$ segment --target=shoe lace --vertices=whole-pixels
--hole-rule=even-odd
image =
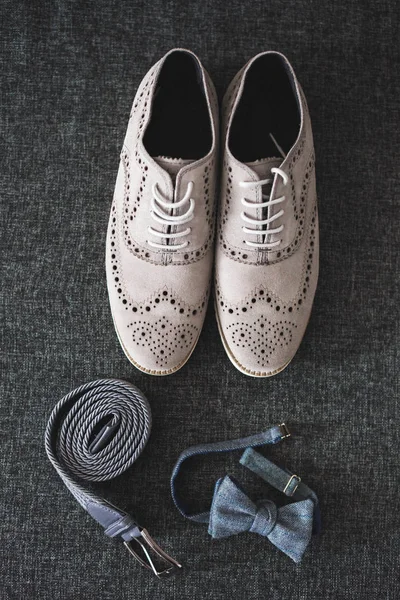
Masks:
[[[278,240],[273,242],[264,241],[266,236],[279,233],[283,230],[284,226],[283,224],[275,228],[269,228],[270,224],[278,219],[285,213],[282,208],[280,211],[268,218],[264,219],[260,219],[251,217],[242,212],[241,217],[245,222],[256,228],[250,228],[243,225],[242,230],[246,233],[252,235],[260,235],[265,236],[263,242],[257,242],[245,240],[246,244],[252,247],[261,248],[271,248],[280,244],[282,240]],[[269,195],[262,193],[262,198],[263,202],[259,203],[250,202],[245,198],[241,198],[242,205],[247,208],[268,208],[274,205],[279,204],[285,201],[286,197],[284,196],[271,200]],[[243,181],[239,182],[239,187],[246,188],[262,187],[271,183],[273,179],[268,179],[270,178],[257,181]],[[283,180],[285,186],[288,181],[288,177],[284,171],[276,167],[271,169],[271,173],[279,175]],[[257,229],[257,226],[262,226],[267,225],[267,229]]]
[[[165,250],[174,250],[186,247],[190,243],[187,240],[179,244],[168,245],[168,241],[184,237],[191,233],[191,226],[182,231],[171,232],[169,228],[187,223],[193,219],[194,215],[195,201],[190,197],[193,189],[193,182],[189,180],[185,194],[181,200],[173,203],[167,202],[163,199],[156,183],[152,189],[153,195],[151,202],[151,214],[154,220],[163,226],[168,226],[168,233],[158,231],[149,225],[148,232],[157,238],[161,239],[165,239],[165,242],[155,242],[151,240],[147,240],[148,244],[153,247]],[[178,215],[170,213],[190,202],[186,212]]]

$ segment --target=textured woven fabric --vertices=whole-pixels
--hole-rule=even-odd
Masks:
[[[135,462],[142,452],[148,440],[151,429],[151,411],[147,400],[137,388],[128,382],[115,379],[108,379],[89,382],[70,392],[57,403],[50,416],[45,433],[45,447],[47,456],[66,487],[85,510],[101,525],[105,528],[105,533],[111,537],[122,536],[125,541],[130,541],[129,536],[135,537],[140,535],[138,525],[132,517],[112,506],[104,499],[87,489],[83,482],[108,481],[122,474]]]
[[[398,39],[399,5],[393,0],[356,2],[257,0],[221,2],[143,1],[36,2],[3,0],[0,43],[0,135],[2,219],[1,346],[1,538],[0,542],[1,598],[53,600],[150,598],[220,600],[232,597],[259,600],[371,599],[394,600],[400,596],[399,447],[400,439],[398,389],[399,228],[398,223],[400,57]],[[229,362],[219,338],[212,307],[193,357],[177,374],[162,379],[139,373],[126,361],[115,334],[107,299],[104,263],[106,229],[123,137],[135,90],[148,68],[169,49],[180,44],[196,51],[214,79],[220,96],[237,70],[255,53],[270,48],[286,53],[307,95],[315,139],[321,238],[320,280],[310,323],[297,356],[284,372],[269,380],[255,380],[238,373]],[[205,527],[188,522],[176,511],[169,493],[169,475],[180,452],[190,445],[239,437],[260,431],[283,419],[293,429],[294,439],[265,451],[271,459],[302,475],[320,499],[324,530],[318,539],[313,539],[299,567],[260,536],[246,535],[211,541]],[[144,453],[126,474],[103,486],[108,499],[145,521],[152,536],[185,567],[179,577],[162,585],[135,563],[121,544],[110,540],[66,491],[46,457],[42,437],[54,403],[83,382],[102,377],[127,378],[146,394],[153,412],[153,431]],[[235,453],[207,460],[197,459],[195,480],[183,473],[194,511],[208,501],[216,478],[229,472],[258,494],[268,489],[242,468]]]

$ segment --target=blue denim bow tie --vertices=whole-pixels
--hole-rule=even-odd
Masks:
[[[182,452],[174,467],[171,478],[171,493],[176,506],[183,516],[197,523],[208,523],[210,535],[214,538],[222,538],[248,531],[259,534],[267,538],[278,548],[296,562],[300,561],[313,533],[320,533],[320,518],[318,498],[314,492],[296,475],[274,464],[253,448],[268,444],[275,444],[290,436],[286,425],[281,424],[261,433],[240,439],[208,444],[202,444],[191,447]],[[278,508],[272,501],[264,500],[255,504],[235,480],[227,475],[216,482],[211,509],[198,513],[190,513],[176,492],[176,480],[182,464],[187,459],[193,456],[237,450],[245,449],[239,462],[292,500],[293,503]]]
[[[300,562],[303,554],[311,539],[313,524],[314,503],[310,498],[278,508],[273,501],[265,500],[256,504],[251,500],[234,479],[229,476],[225,476],[217,481],[210,513],[208,533],[214,538],[222,538],[248,531],[267,537],[273,544],[296,562]]]

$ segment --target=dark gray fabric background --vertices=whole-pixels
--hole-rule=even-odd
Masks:
[[[398,599],[400,546],[398,357],[399,187],[399,7],[394,0],[351,2],[340,0],[192,2],[179,1],[67,2],[2,0],[0,111],[1,119],[2,276],[1,399],[1,599],[229,599]],[[298,354],[286,371],[271,379],[256,380],[242,375],[230,364],[219,339],[212,306],[195,353],[179,374],[156,379],[136,372],[124,356],[115,335],[107,299],[104,263],[105,235],[121,147],[135,90],[148,68],[169,48],[180,45],[193,49],[203,59],[221,95],[235,72],[254,54],[267,48],[284,51],[292,62],[308,98],[315,136],[321,232],[321,271],[312,318]],[[320,496],[324,528],[299,567],[261,538],[250,534],[212,542],[204,527],[185,521],[174,508],[169,491],[169,474],[180,451],[188,445],[252,434],[284,418],[297,435],[268,454],[300,474]],[[106,376],[125,378],[142,388],[153,408],[154,428],[147,450],[128,474],[102,487],[110,500],[136,512],[162,546],[186,565],[180,576],[162,585],[133,561],[120,543],[108,540],[68,493],[46,459],[43,444],[44,425],[55,402],[80,383]],[[193,463],[192,479],[186,474],[187,493],[199,509],[210,497],[215,479],[229,470],[260,494],[267,490],[237,464],[238,456]]]

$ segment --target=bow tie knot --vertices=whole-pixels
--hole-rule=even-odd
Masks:
[[[278,513],[276,505],[272,501],[266,500],[259,503],[257,511],[255,515],[254,520],[250,527],[249,531],[267,537],[271,532],[276,525]]]

